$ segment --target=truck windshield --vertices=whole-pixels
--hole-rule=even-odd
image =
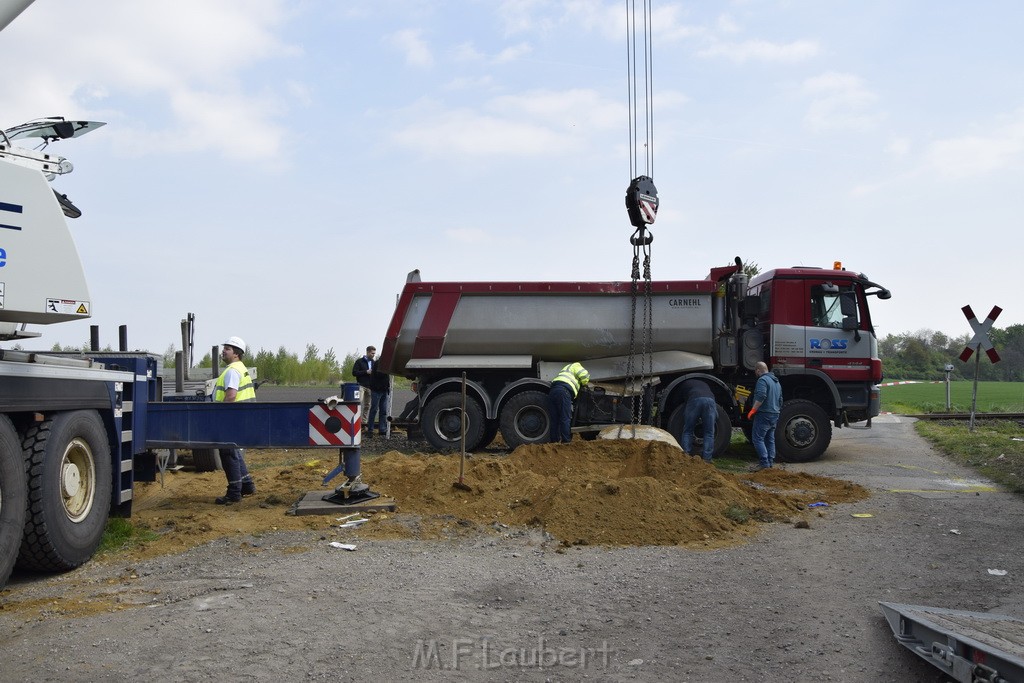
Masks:
[[[856,321],[856,293],[851,287],[839,287],[833,284],[827,283],[822,285],[817,285],[811,288],[811,303],[812,325],[818,327],[844,328],[844,319],[853,314]]]

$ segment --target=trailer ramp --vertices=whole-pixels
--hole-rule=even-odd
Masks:
[[[1024,621],[1009,616],[914,605],[878,602],[898,642],[957,681],[964,683],[1001,683],[1024,682]]]

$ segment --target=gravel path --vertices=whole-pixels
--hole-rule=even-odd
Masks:
[[[536,531],[511,529],[504,536],[455,541],[360,541],[354,553],[330,547],[313,532],[291,532],[217,541],[182,554],[131,566],[90,564],[75,572],[55,577],[19,577],[0,598],[0,605],[39,600],[39,616],[26,620],[24,610],[0,609],[0,646],[5,654],[0,681],[121,680],[157,677],[167,680],[491,681],[495,680],[698,681],[942,681],[940,673],[897,645],[876,603],[881,600],[1024,616],[1024,555],[1018,530],[1024,503],[933,453],[905,420],[889,415],[875,419],[873,429],[842,429],[823,461],[790,468],[848,479],[869,487],[874,495],[863,502],[826,508],[806,529],[776,523],[743,547],[700,552],[661,547],[557,549]],[[75,594],[94,609],[74,614],[47,609],[47,597]],[[1005,576],[989,575],[989,567],[1008,571]]]

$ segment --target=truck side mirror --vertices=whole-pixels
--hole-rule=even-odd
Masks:
[[[841,313],[845,316],[856,316],[857,310],[855,295],[853,291],[846,291],[841,293],[840,294],[840,305]]]

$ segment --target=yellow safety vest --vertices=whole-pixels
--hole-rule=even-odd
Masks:
[[[225,397],[225,378],[228,370],[231,369],[238,371],[241,377],[237,391],[235,402],[248,401],[254,401],[256,396],[252,381],[247,369],[242,361],[236,361],[228,365],[218,378],[214,389],[213,400],[216,402],[223,402]]]
[[[574,362],[563,367],[557,376],[552,381],[552,385],[556,382],[563,382],[569,385],[572,390],[574,399],[576,397],[581,386],[588,384],[590,379],[590,374],[580,363]]]

